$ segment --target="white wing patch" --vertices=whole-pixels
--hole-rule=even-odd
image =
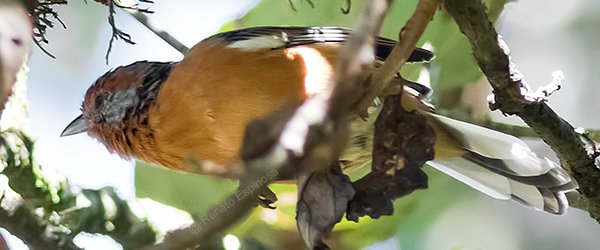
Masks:
[[[299,46],[286,49],[286,56],[291,60],[299,58],[303,60],[305,76],[304,83],[305,91],[307,95],[311,96],[318,93],[331,90],[331,79],[333,75],[333,68],[329,61],[316,49],[304,46]]]
[[[244,40],[237,41],[232,43],[227,46],[231,48],[235,48],[252,51],[279,48],[285,46],[288,41],[288,35],[284,32],[282,32],[278,35],[269,35],[259,36]]]

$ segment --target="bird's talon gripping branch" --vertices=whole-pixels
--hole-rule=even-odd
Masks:
[[[278,199],[275,193],[267,187],[263,190],[263,191],[259,193],[259,198],[258,196],[259,201],[258,205],[259,205],[264,208],[273,209],[277,208],[273,204],[278,201]]]

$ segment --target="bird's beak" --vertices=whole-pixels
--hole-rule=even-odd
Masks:
[[[82,133],[87,131],[87,124],[84,118],[83,119],[83,115],[80,115],[72,121],[64,130],[61,134],[60,136],[63,137],[77,134]]]

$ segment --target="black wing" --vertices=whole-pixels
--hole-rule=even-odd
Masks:
[[[267,26],[265,27],[255,27],[236,30],[218,34],[211,37],[208,39],[221,39],[230,43],[249,40],[254,38],[272,36],[281,40],[280,46],[274,47],[272,49],[280,48],[284,48],[317,43],[341,43],[346,41],[350,36],[352,31],[348,29],[335,27],[293,27],[295,26],[285,27]],[[396,41],[386,38],[378,37],[376,44],[376,58],[380,60],[384,60],[388,57],[396,43]],[[409,57],[408,62],[426,62],[431,60],[434,56],[432,52],[420,48],[416,48]]]

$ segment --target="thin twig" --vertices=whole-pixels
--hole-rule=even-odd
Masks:
[[[148,29],[170,45],[183,55],[186,55],[189,50],[189,48],[163,29],[154,24],[146,14],[150,14],[155,13],[147,8],[140,8],[137,4],[130,6],[121,5],[114,2],[114,0],[100,1],[100,2],[109,6],[109,22],[113,33],[109,42],[109,47],[106,54],[106,60],[108,63],[108,56],[112,49],[112,44],[115,39],[121,39],[130,44],[136,44],[131,39],[130,35],[117,28],[114,22],[114,15],[115,11],[113,7],[117,7],[127,12]],[[140,2],[149,3],[153,3],[152,1],[140,0]]]
[[[186,55],[189,50],[190,49],[170,34],[159,27],[149,19],[147,15],[139,11],[131,9],[123,9],[135,18],[139,22],[145,26],[148,29],[170,45],[182,54]]]
[[[314,9],[315,8],[315,4],[311,1],[313,0],[305,0],[310,6],[310,7]]]
[[[594,165],[594,159],[600,154],[596,149],[596,143],[590,140],[582,140],[582,136],[566,121],[557,114],[545,103],[544,99],[535,98],[540,95],[532,91],[525,82],[521,73],[510,60],[508,46],[497,33],[486,13],[486,8],[481,1],[469,0],[445,0],[445,9],[451,14],[461,30],[469,40],[473,48],[473,52],[482,70],[487,77],[494,90],[495,98],[494,107],[498,108],[504,113],[517,115],[535,131],[555,152],[580,185],[579,191],[591,201],[600,201],[600,170]],[[588,210],[591,216],[600,222],[600,202],[590,202]]]
[[[296,8],[294,3],[293,0],[288,0],[288,3],[293,11],[298,11],[298,9]],[[313,1],[311,0],[299,0],[302,1],[306,1],[313,10],[315,7],[315,5]]]
[[[340,8],[342,13],[347,15],[348,14],[350,13],[351,8],[352,0],[346,0],[346,8],[345,10],[342,6],[342,8]]]
[[[372,105],[372,100],[376,97],[381,94],[391,80],[396,76],[415,48],[419,39],[435,13],[439,5],[438,0],[420,0],[412,16],[401,30],[399,34],[399,41],[394,48],[383,64],[375,70],[370,84],[372,85],[369,91],[358,105],[358,110],[364,116],[368,107]]]
[[[53,9],[54,5],[66,5],[68,1],[62,0],[56,0],[45,2],[41,2],[37,0],[24,0],[20,1],[25,7],[29,13],[31,19],[33,24],[33,38],[35,44],[47,55],[54,59],[56,57],[43,47],[42,43],[48,43],[46,36],[47,29],[54,27],[54,20],[58,21],[62,27],[66,29],[66,25],[64,23],[59,17],[57,12]]]
[[[293,2],[291,1],[293,0],[288,0],[288,3],[293,11],[297,11],[297,10]]]
[[[370,33],[366,35],[353,36],[354,39],[350,39],[341,51],[340,62],[338,62],[334,78],[335,82],[334,97],[340,97],[344,100],[355,101],[360,99],[369,99],[363,94],[373,91],[373,85],[366,88],[360,88],[356,86],[362,86],[362,82],[353,82],[360,79],[367,79],[367,75],[368,71],[364,70],[371,66],[373,62],[373,58],[365,58],[365,55],[373,56],[375,38],[378,34],[383,22],[371,22],[367,19],[379,17],[386,14],[392,0],[387,1],[373,1],[369,7],[372,11],[367,11],[362,17],[355,34],[359,34],[365,30],[371,31],[376,31],[376,33]],[[355,103],[341,103],[338,107],[334,98],[331,108],[342,107],[346,107],[354,110]],[[352,99],[346,96],[350,96],[360,94]],[[373,98],[364,102],[372,102]],[[344,113],[349,111],[347,111],[338,113]]]
[[[109,0],[108,2],[109,12],[108,18],[109,26],[110,24],[112,30],[112,34],[110,39],[109,42],[109,46],[106,53],[105,58],[106,63],[108,64],[109,58],[109,56],[112,50],[112,47],[114,40],[122,39],[125,42],[129,44],[135,44],[128,33],[126,33],[116,27],[114,16],[115,12],[115,7],[116,5],[113,0]]]

